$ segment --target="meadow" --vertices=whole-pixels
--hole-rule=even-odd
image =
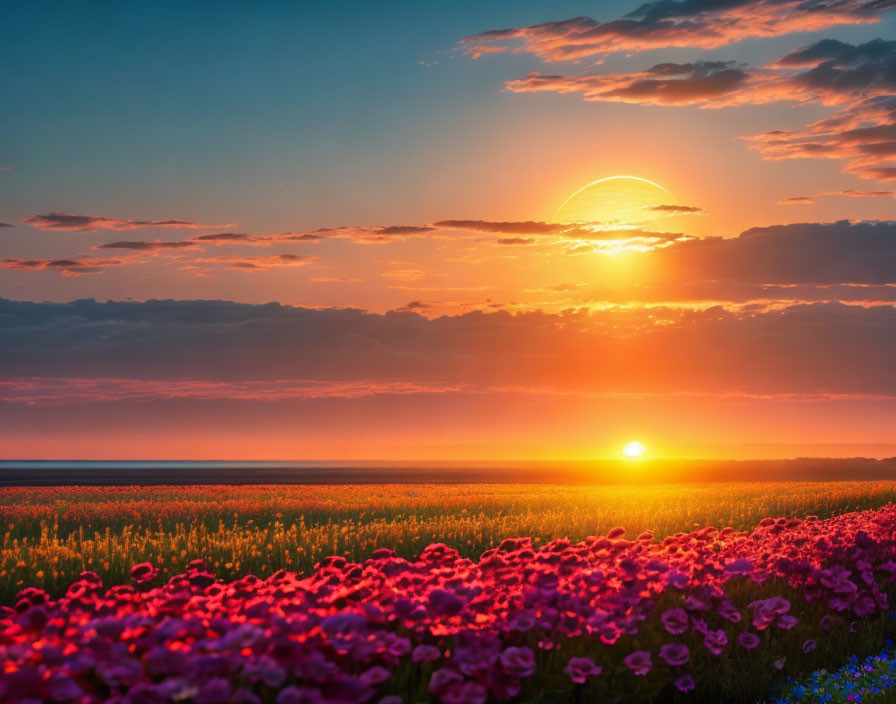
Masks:
[[[624,486],[521,484],[456,484],[85,487],[7,488],[0,490],[0,519],[5,527],[0,562],[0,660],[0,700],[68,704],[194,702],[198,704],[289,704],[437,702],[452,704],[499,702],[743,702],[882,702],[890,695],[891,658],[896,582],[896,482],[766,483]]]
[[[178,574],[195,558],[205,559],[220,579],[236,579],[250,573],[264,578],[282,568],[308,574],[322,558],[335,554],[353,561],[366,559],[383,546],[406,558],[416,557],[431,543],[447,543],[465,557],[476,558],[508,537],[530,537],[536,545],[561,537],[576,541],[623,526],[631,536],[649,530],[659,538],[705,526],[749,529],[768,516],[825,518],[848,512],[877,508],[896,500],[896,481],[872,482],[817,482],[669,484],[622,486],[524,484],[265,485],[245,486],[12,487],[0,489],[0,524],[3,535],[0,551],[0,603],[10,604],[23,586],[34,586],[59,596],[84,569],[97,573],[106,585],[127,584],[132,565],[151,560],[163,577]]]

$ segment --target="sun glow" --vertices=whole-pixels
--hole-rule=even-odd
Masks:
[[[577,223],[599,223],[605,227],[621,228],[642,226],[660,218],[662,213],[656,207],[667,205],[678,205],[677,201],[670,191],[657,183],[637,176],[619,175],[598,179],[582,187],[570,195],[553,215],[552,222],[568,224]]]
[[[637,441],[629,441],[622,449],[622,453],[627,457],[633,459],[641,457],[644,453],[646,449],[644,445]]]

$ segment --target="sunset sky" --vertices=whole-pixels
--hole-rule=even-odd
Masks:
[[[4,35],[0,56],[0,434],[0,458],[433,459],[581,459],[619,456],[624,443],[637,439],[653,457],[896,456],[896,39],[896,0],[738,0],[410,2],[334,2],[320,3],[120,3],[6,3],[0,11]]]

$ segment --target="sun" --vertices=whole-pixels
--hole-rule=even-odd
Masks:
[[[677,201],[670,191],[657,183],[637,176],[617,175],[596,180],[582,187],[569,196],[551,218],[552,222],[564,224],[579,223],[600,223],[611,227],[642,226],[658,219],[662,214],[656,206],[677,205]]]
[[[646,447],[639,442],[634,440],[627,443],[622,449],[622,453],[627,457],[632,459],[641,457],[646,450]]]

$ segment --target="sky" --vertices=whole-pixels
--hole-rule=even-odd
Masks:
[[[653,457],[896,456],[896,40],[896,0],[707,0],[391,3],[217,2],[214,8],[174,2],[5,3],[0,11],[5,33],[0,56],[0,457],[62,459],[582,459],[618,456],[624,443],[637,439]]]

